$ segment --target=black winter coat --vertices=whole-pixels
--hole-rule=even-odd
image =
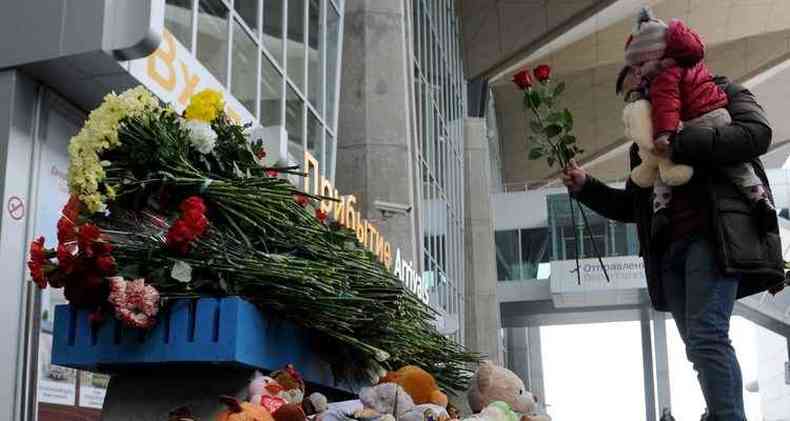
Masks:
[[[753,217],[750,205],[728,178],[717,169],[723,166],[750,161],[769,192],[770,188],[759,156],[767,152],[771,143],[772,131],[763,109],[759,106],[751,92],[739,85],[718,77],[716,81],[728,95],[729,101],[727,108],[733,119],[732,125],[718,128],[689,127],[677,134],[672,141],[672,158],[674,162],[694,166],[695,172],[692,182],[695,194],[709,199],[705,206],[710,219],[708,236],[715,246],[720,269],[727,275],[740,275],[738,299],[784,284],[784,265],[778,232],[761,233]],[[649,293],[655,310],[669,311],[662,292],[661,279],[661,260],[665,247],[651,237],[652,207],[652,188],[641,189],[629,180],[624,190],[610,187],[589,176],[582,190],[574,195],[580,201],[605,217],[627,223],[636,223],[640,245],[640,255],[644,260]],[[631,149],[631,169],[641,163],[635,144]]]

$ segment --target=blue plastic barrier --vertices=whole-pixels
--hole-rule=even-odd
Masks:
[[[97,327],[92,326],[89,319],[89,311],[77,309],[68,305],[56,306],[52,358],[53,364],[72,368],[111,373],[121,369],[168,364],[223,364],[240,367],[247,367],[270,371],[292,364],[301,372],[306,382],[346,392],[358,391],[360,385],[339,381],[333,375],[329,364],[315,352],[310,331],[286,321],[277,320],[264,315],[252,304],[238,297],[177,300],[158,316],[158,324],[149,331],[130,329],[112,317]]]

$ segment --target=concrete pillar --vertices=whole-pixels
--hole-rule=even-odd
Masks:
[[[539,406],[543,407],[548,402],[543,379],[542,346],[539,327],[527,327],[528,356],[528,365],[529,369],[528,376],[529,391],[535,395],[539,402]]]
[[[499,334],[501,326],[499,307],[496,295],[497,284],[493,216],[491,204],[491,172],[485,118],[467,118],[465,122],[464,174],[465,196],[465,297],[465,332],[466,344],[469,349],[481,353],[498,364],[503,364],[503,359]]]
[[[399,248],[404,259],[419,264],[422,260],[415,257],[417,233],[415,211],[405,215],[395,215],[384,220],[373,204],[376,200],[414,207],[412,136],[410,126],[411,105],[409,100],[407,75],[411,74],[406,53],[406,24],[403,1],[346,0],[344,30],[338,129],[338,157],[336,175],[336,186],[341,193],[356,195],[359,211],[376,225],[382,235],[392,243],[393,253]]]
[[[506,367],[512,371],[522,379],[526,386],[527,390],[531,390],[529,382],[529,346],[527,338],[527,328],[506,328],[506,341],[507,345],[506,356],[507,356]]]
[[[653,364],[652,341],[652,337],[650,325],[651,322],[649,309],[645,309],[642,313],[640,322],[641,326],[641,332],[643,359],[644,381],[645,404],[647,421],[656,421],[657,417],[655,391]]]
[[[658,407],[660,413],[665,408],[671,409],[671,400],[668,358],[667,336],[666,329],[666,313],[653,311],[653,332],[654,336],[653,340],[657,396]]]

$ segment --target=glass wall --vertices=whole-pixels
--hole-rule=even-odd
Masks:
[[[324,175],[334,180],[334,162],[324,162],[327,157],[333,159],[336,154],[335,148],[338,88],[337,78],[340,59],[343,4],[337,0],[166,0],[165,26],[180,43],[190,50],[218,81],[226,86],[233,96],[241,102],[263,127],[283,127],[287,132],[289,159],[293,164],[303,165],[303,151],[310,150],[319,159]]]
[[[549,194],[546,198],[548,218],[547,226],[495,231],[495,239],[498,281],[507,281],[542,279],[548,279],[550,275],[550,261],[555,260],[568,260],[578,258],[596,258],[596,250],[602,257],[631,256],[638,254],[638,243],[635,225],[620,223],[603,217],[588,208],[584,207],[590,226],[590,233],[585,229],[578,203],[574,201],[573,216],[567,194]]]
[[[462,53],[459,42],[459,25],[453,0],[411,0],[411,50],[414,67],[413,89],[414,129],[417,187],[424,277],[431,288],[433,304],[458,317],[459,325],[463,326],[464,246],[463,229],[463,121],[466,114],[466,87],[462,65]],[[462,333],[458,332],[457,339],[462,340]]]

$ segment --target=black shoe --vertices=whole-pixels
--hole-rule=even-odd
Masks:
[[[754,214],[762,233],[778,233],[778,222],[776,209],[766,197],[755,202],[754,207]]]

